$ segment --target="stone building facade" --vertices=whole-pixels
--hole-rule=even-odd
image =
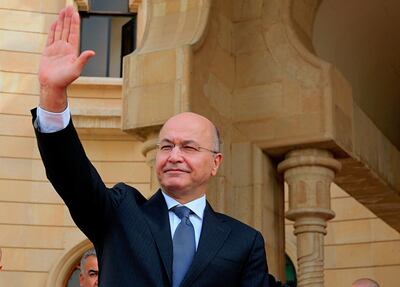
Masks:
[[[265,237],[270,271],[277,278],[285,282],[285,252],[296,265],[298,286],[348,286],[359,277],[371,277],[386,287],[397,286],[396,276],[400,269],[400,105],[398,8],[397,1],[351,0],[129,0],[129,9],[137,14],[137,39],[135,52],[125,57],[123,78],[80,77],[69,89],[72,116],[88,155],[108,186],[123,181],[140,189],[148,197],[158,188],[153,170],[157,132],[167,118],[179,112],[192,111],[205,115],[219,126],[223,139],[224,164],[207,197],[216,210],[229,214],[259,229]],[[37,79],[38,63],[50,24],[64,5],[73,4],[81,10],[89,9],[90,0],[2,0],[0,4],[0,245],[3,251],[4,271],[0,273],[0,286],[63,286],[80,255],[91,245],[74,224],[65,206],[46,179],[35,141],[29,110],[37,105],[39,89]]]

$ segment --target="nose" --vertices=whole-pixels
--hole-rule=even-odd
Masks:
[[[174,146],[174,147],[169,154],[168,160],[171,162],[181,162],[183,160],[182,155],[182,153],[179,147],[180,146]]]

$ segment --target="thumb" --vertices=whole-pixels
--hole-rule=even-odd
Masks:
[[[77,59],[75,63],[76,68],[80,71],[82,71],[85,65],[87,64],[88,60],[94,56],[95,56],[95,52],[91,50],[85,50],[87,51],[82,52]]]

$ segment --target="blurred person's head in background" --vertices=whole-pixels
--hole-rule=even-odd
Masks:
[[[85,252],[82,257],[80,264],[80,274],[79,278],[81,287],[97,287],[98,285],[98,264],[96,252],[94,248],[92,248]]]
[[[360,278],[362,279],[357,279],[354,283],[353,281],[352,287],[380,287],[378,283],[375,281],[371,279],[367,278]]]

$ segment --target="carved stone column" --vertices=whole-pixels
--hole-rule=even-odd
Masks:
[[[320,286],[324,286],[324,235],[326,235],[326,222],[335,216],[334,212],[330,209],[330,186],[335,174],[341,167],[340,163],[334,159],[332,155],[329,151],[320,149],[302,149],[295,150],[287,154],[285,160],[278,165],[278,171],[284,173],[284,177],[289,186],[289,209],[286,214],[286,217],[294,222],[294,233],[297,238],[298,278],[298,287],[312,286],[315,287]]]
[[[157,150],[157,146],[156,146],[158,139],[158,133],[159,132],[153,131],[146,136],[146,140],[144,141],[142,149],[142,153],[146,158],[146,163],[150,166],[151,170],[150,181],[150,193],[153,194],[159,187],[159,185],[156,173],[155,166],[155,161]]]

